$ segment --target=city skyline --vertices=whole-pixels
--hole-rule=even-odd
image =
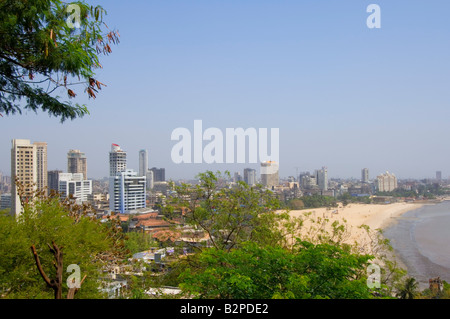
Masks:
[[[377,1],[381,9],[382,29],[369,29],[366,25],[368,2],[353,1],[343,2],[324,1],[320,3],[239,1],[223,3],[203,0],[193,3],[136,2],[136,11],[125,2],[98,1],[108,12],[106,23],[121,32],[121,43],[113,48],[113,53],[101,61],[104,69],[98,72],[98,79],[107,85],[94,101],[77,96],[77,102],[86,103],[90,113],[83,118],[63,123],[40,112],[0,117],[0,172],[10,175],[10,160],[9,151],[12,139],[27,139],[47,142],[48,170],[66,170],[67,152],[72,149],[82,150],[88,158],[90,179],[108,177],[108,156],[110,145],[116,143],[126,149],[128,166],[139,171],[139,149],[149,149],[149,167],[165,167],[167,179],[193,179],[195,175],[206,170],[240,172],[247,168],[258,169],[258,164],[173,164],[170,155],[175,142],[170,139],[172,131],[180,126],[192,129],[193,120],[202,120],[205,127],[230,128],[280,128],[280,177],[296,176],[296,171],[311,171],[326,165],[330,178],[359,178],[363,167],[368,167],[373,177],[386,171],[395,172],[397,178],[429,178],[442,170],[442,178],[447,178],[450,167],[450,151],[446,146],[450,75],[448,31],[445,14],[450,7],[448,1],[413,3],[409,1]]]

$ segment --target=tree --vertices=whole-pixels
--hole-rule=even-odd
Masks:
[[[115,265],[120,264],[127,252],[124,248],[124,236],[113,219],[109,224],[104,224],[86,214],[85,207],[73,204],[70,200],[62,201],[57,197],[33,196],[27,203],[23,203],[24,211],[18,218],[8,215],[0,216],[0,294],[4,298],[27,299],[35,298],[44,299],[65,296],[80,298],[102,298],[103,294],[99,290],[99,282],[102,278],[102,272]],[[81,288],[76,294],[66,283],[67,266],[76,265],[80,267],[81,279],[86,276]],[[63,259],[65,269],[61,268]],[[57,267],[53,266],[55,260]]]
[[[401,299],[414,299],[418,294],[418,282],[414,279],[416,278],[408,277],[403,282],[398,288],[397,297]]]
[[[60,117],[61,121],[84,116],[88,111],[85,105],[74,104],[70,101],[65,101],[58,94],[65,93],[70,100],[78,95],[72,88],[76,85],[83,85],[89,98],[95,98],[97,92],[105,85],[95,78],[94,70],[101,67],[98,55],[112,53],[110,45],[120,42],[118,31],[110,31],[102,20],[106,12],[101,6],[91,7],[83,1],[78,1],[69,5],[59,0],[5,0],[0,2],[0,113],[9,114],[21,113],[23,108],[37,112],[40,109],[51,116]]]
[[[315,245],[308,242],[298,241],[295,250],[288,250],[278,245],[274,246],[260,246],[252,242],[243,243],[239,248],[228,251],[212,248],[208,249],[197,255],[190,265],[181,275],[182,284],[180,286],[184,292],[195,298],[206,299],[269,299],[273,298],[304,299],[326,298],[337,299],[368,299],[373,297],[372,292],[366,284],[367,279],[365,269],[372,256],[353,254],[337,246],[326,244]]]
[[[208,245],[216,248],[229,250],[243,242],[248,241],[263,243],[271,243],[279,241],[283,236],[277,226],[288,215],[275,213],[280,206],[280,203],[272,192],[264,190],[261,186],[251,187],[243,182],[238,182],[236,186],[231,188],[221,186],[220,182],[224,176],[219,172],[215,173],[209,171],[199,174],[199,184],[195,186],[184,184],[175,187],[175,194],[167,199],[167,205],[161,209],[169,221],[177,211],[185,210],[184,218],[185,224],[197,230],[203,231],[208,239]],[[202,248],[198,245],[193,248]]]

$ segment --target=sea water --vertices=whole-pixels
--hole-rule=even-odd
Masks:
[[[408,275],[418,280],[422,289],[428,287],[428,279],[438,277],[450,283],[450,201],[444,201],[440,203],[427,205],[408,212],[397,218],[395,223],[388,228],[384,230],[384,236],[389,239],[397,257],[401,258],[407,269]]]

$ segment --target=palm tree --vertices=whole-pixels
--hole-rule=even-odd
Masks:
[[[407,277],[404,282],[397,288],[398,290],[396,297],[402,299],[413,299],[417,296],[418,292],[418,283],[414,278],[410,277]]]

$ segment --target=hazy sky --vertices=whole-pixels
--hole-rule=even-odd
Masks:
[[[108,153],[112,143],[118,143],[128,154],[128,167],[138,170],[138,153],[140,149],[149,149],[149,167],[166,167],[166,178],[192,178],[199,172],[211,169],[242,171],[246,166],[258,169],[258,165],[243,165],[173,164],[170,151],[176,142],[171,140],[172,131],[181,126],[193,131],[194,120],[202,120],[204,129],[214,127],[224,130],[228,128],[280,128],[280,176],[287,176],[328,166],[329,177],[360,177],[361,168],[369,167],[371,178],[387,170],[402,178],[433,177],[438,169],[447,178],[450,174],[449,122],[450,118],[450,2],[446,0],[419,1],[305,0],[208,0],[120,1],[87,1],[102,5],[109,12],[105,20],[109,27],[119,29],[121,43],[113,48],[113,54],[100,60],[104,67],[96,77],[107,85],[96,100],[78,99],[87,102],[91,115],[61,124],[59,120],[42,113],[0,117],[0,170],[10,175],[10,151],[12,138],[21,138],[48,142],[48,169],[67,169],[66,155],[69,149],[79,149],[88,155],[88,176],[96,178],[109,175]],[[381,7],[381,29],[368,29],[366,7],[373,2]]]

